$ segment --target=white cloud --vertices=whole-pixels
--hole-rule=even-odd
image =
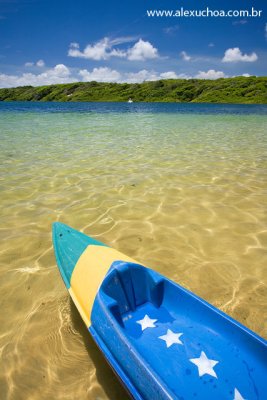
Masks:
[[[74,82],[78,80],[72,76],[71,77],[71,72],[68,67],[63,64],[59,64],[52,68],[48,69],[44,72],[40,74],[26,73],[19,76],[13,75],[0,74],[0,87],[12,87],[30,85],[35,86],[39,86],[53,84]]]
[[[138,72],[127,72],[122,74],[116,70],[113,70],[107,67],[102,67],[98,68],[94,68],[91,72],[85,69],[79,71],[79,75],[81,76],[83,81],[90,81],[94,80],[100,82],[115,82],[120,83],[124,82],[131,83],[138,83],[146,81],[153,81],[161,79],[160,75],[153,71],[149,71],[145,69],[141,70]]]
[[[177,79],[178,77],[178,75],[173,71],[167,71],[169,72],[165,72],[160,74],[160,78],[165,79]]]
[[[98,42],[93,45],[87,45],[83,51],[80,50],[79,45],[78,43],[72,43],[70,44],[70,48],[68,52],[68,55],[72,57],[76,57],[88,59],[98,60],[106,60],[113,56],[121,57],[125,57],[126,56],[122,51],[114,49],[112,49],[112,44],[108,38],[104,38]]]
[[[40,68],[45,66],[45,62],[41,59],[36,62],[37,63],[31,62],[27,62],[23,65],[26,67],[31,67],[35,66],[40,67]]]
[[[127,55],[128,53],[128,60],[135,61],[143,61],[147,59],[154,59],[159,57],[158,52],[158,51],[150,42],[139,39],[139,40],[132,48],[128,50]]]
[[[113,38],[115,39],[110,39],[110,42],[112,46],[120,45],[121,44],[133,42],[139,39],[137,38],[139,37],[133,36],[122,36],[124,37]]]
[[[223,78],[227,76],[221,71],[216,71],[212,69],[211,69],[207,71],[199,71],[198,74],[195,75],[195,78],[200,79],[212,79],[210,80],[216,79]]]
[[[86,82],[90,81],[107,82],[119,82],[121,78],[121,74],[118,71],[114,70],[109,69],[111,68],[105,67],[101,67],[99,68],[94,68],[92,72],[90,72],[86,69],[81,70],[80,69],[79,74],[82,78],[82,80]]]
[[[134,73],[126,73],[124,77],[123,76],[123,81],[129,83],[140,83],[146,81],[155,81],[159,79],[160,79],[156,72],[154,71],[149,71],[145,69],[143,69],[138,72]]]
[[[132,41],[135,38],[129,37],[124,37],[113,39],[112,40],[107,37],[103,39],[92,45],[88,44],[82,52],[80,49],[79,44],[75,42],[70,44],[70,47],[68,53],[69,57],[75,57],[96,60],[98,61],[103,60],[107,60],[113,57],[127,58],[132,61],[143,61],[147,59],[153,59],[158,57],[158,51],[150,42],[139,39],[139,41],[134,44],[134,46],[126,50],[119,49],[114,47],[115,46]]]
[[[245,73],[241,75],[244,77],[248,77],[252,76],[248,73]]]
[[[89,59],[98,60],[107,60],[111,55],[111,45],[108,38],[104,38],[98,42],[93,45],[88,44],[82,52],[80,49],[80,47],[78,43],[71,43],[70,46],[68,53],[69,56],[74,57]]]
[[[37,61],[36,64],[37,67],[44,67],[45,65],[44,61],[41,59]]]
[[[25,65],[25,67],[33,67],[34,65],[34,63],[32,62],[27,62],[23,65]]]
[[[191,60],[191,56],[190,56],[184,51],[183,50],[180,54],[180,55],[184,61],[190,61]]]
[[[208,45],[208,47],[214,47],[215,46],[214,43],[210,42]]]
[[[207,71],[200,71],[196,74],[191,76],[182,73],[178,74],[174,71],[156,72],[158,71],[144,69],[134,72],[121,72],[117,70],[106,67],[93,68],[92,70],[83,69],[71,71],[68,67],[63,64],[57,64],[54,68],[50,68],[41,73],[24,73],[20,75],[12,75],[0,74],[0,87],[13,87],[30,85],[33,86],[38,86],[54,84],[67,83],[82,81],[87,82],[89,81],[127,83],[140,83],[146,81],[154,81],[168,79],[188,79],[192,78],[207,79],[216,79],[226,77],[223,71],[216,71],[211,69]],[[248,74],[244,74],[244,76],[249,76]]]
[[[165,34],[172,35],[177,31],[179,30],[179,25],[173,25],[175,26],[170,26],[163,29],[163,31]]]
[[[190,76],[186,74],[177,74],[173,71],[170,71],[159,73],[153,70],[143,69],[137,72],[133,72],[119,73],[118,71],[105,67],[99,68],[94,68],[91,72],[85,69],[79,71],[79,75],[83,78],[83,81],[90,81],[94,80],[99,82],[136,83],[141,83],[147,81],[155,81],[163,79],[189,79],[193,78],[206,79],[216,79],[226,77],[226,75],[221,71],[209,70],[206,72],[200,71],[194,76]]]
[[[179,78],[184,79],[188,77],[183,74],[178,75],[173,71],[169,71],[161,73],[158,73],[154,71],[143,69],[138,72],[134,73],[126,73],[122,78],[122,82],[133,83],[140,83],[146,81],[154,81],[168,79],[177,79]]]
[[[232,25],[244,25],[248,23],[248,21],[244,19],[243,20],[239,20],[232,22]]]
[[[53,69],[49,70],[48,71],[48,75],[54,75],[52,74],[62,77],[69,77],[71,73],[70,72],[69,68],[67,67],[63,64],[57,64]]]
[[[222,60],[222,62],[236,62],[240,61],[245,62],[255,62],[258,58],[257,54],[254,52],[249,55],[247,54],[242,54],[241,50],[237,47],[233,48],[230,48],[226,50],[224,56]]]
[[[267,41],[267,22],[265,25],[265,37]]]
[[[169,71],[161,73],[158,73],[152,70],[148,70],[144,69],[137,72],[131,72],[121,73],[115,70],[111,70],[110,68],[104,67],[95,68],[91,71],[84,69],[79,71],[79,76],[81,76],[83,81],[90,81],[94,80],[100,82],[113,82],[124,83],[122,82],[131,83],[140,83],[146,81],[154,81],[162,79],[169,79],[188,78],[184,74],[178,75],[173,71]]]
[[[74,48],[79,49],[79,44],[76,42],[72,42],[71,44],[70,42],[70,47],[76,49]]]

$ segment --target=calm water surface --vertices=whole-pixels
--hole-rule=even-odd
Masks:
[[[194,292],[232,316],[262,336],[267,338],[267,275],[267,106],[238,105],[73,103],[0,103],[1,175],[1,238],[0,293],[1,303],[0,326],[0,398],[12,400],[75,399],[127,399],[126,395],[94,344],[69,298],[56,266],[51,243],[51,224],[55,221],[64,222],[110,245],[162,273]]]

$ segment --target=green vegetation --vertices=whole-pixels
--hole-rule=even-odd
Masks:
[[[182,79],[176,79],[162,80],[151,82],[145,82],[138,84],[117,83],[79,82],[81,83],[60,84],[37,87],[28,86],[4,89],[0,89],[0,101],[119,101],[124,102],[131,98],[136,102],[193,102],[228,103],[249,103],[267,104],[267,77],[247,77],[223,78],[215,80],[192,79],[188,80]]]

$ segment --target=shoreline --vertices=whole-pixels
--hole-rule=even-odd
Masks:
[[[67,101],[59,100],[0,100],[0,104],[3,103],[43,103],[58,104],[65,103],[69,104],[86,103],[97,103],[101,104],[112,103],[124,104],[128,102],[120,100],[115,101],[113,100],[94,100],[90,101],[86,100],[82,101],[78,100]],[[262,106],[266,105],[267,107],[267,103],[253,103],[249,102],[245,103],[245,102],[241,103],[235,102],[200,102],[194,101],[190,102],[158,101],[137,101],[132,104],[171,104],[182,105],[180,104],[187,105],[185,104],[191,105],[195,104],[200,105],[200,104],[207,105],[247,105]]]
[[[267,104],[267,77],[258,77],[253,76],[249,77],[222,78],[215,80],[192,79],[188,80],[182,79],[174,79],[153,81],[138,83],[107,83],[91,81],[92,82],[79,82],[49,85],[47,86],[23,86],[12,88],[0,88],[0,101],[59,102],[116,102],[121,103],[128,102],[130,98],[135,103],[172,103],[223,104]]]

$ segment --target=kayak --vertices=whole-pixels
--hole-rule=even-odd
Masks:
[[[267,400],[267,343],[264,339],[194,294],[153,270],[139,264],[134,260],[114,249],[62,223],[53,223],[53,242],[56,261],[64,282],[90,334],[112,368],[133,399],[141,400]]]

